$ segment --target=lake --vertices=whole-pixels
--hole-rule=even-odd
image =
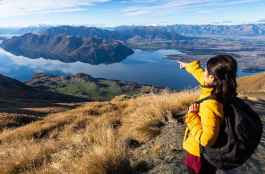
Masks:
[[[50,60],[41,58],[37,59],[32,59],[21,56],[16,56],[0,48],[0,73],[18,80],[23,81],[30,80],[35,73],[45,73],[55,75],[61,75],[81,73],[85,73],[97,78],[102,78],[137,82],[142,84],[146,84],[171,88],[181,90],[181,89],[197,87],[196,81],[187,73],[183,70],[180,70],[174,60],[167,59],[165,55],[172,54],[183,54],[176,50],[165,50],[151,51],[135,50],[135,53],[119,63],[94,65],[79,62],[71,63],[66,63],[55,60]],[[249,75],[250,73],[239,72],[239,76],[245,75]]]

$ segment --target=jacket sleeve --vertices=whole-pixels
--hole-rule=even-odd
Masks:
[[[198,61],[192,61],[191,63],[187,64],[185,68],[188,73],[192,74],[197,81],[202,85],[204,84],[204,71],[202,67],[200,66],[200,62]]]
[[[220,129],[220,125],[221,117],[217,115],[216,114],[210,107],[204,107],[203,110],[203,112],[201,112],[201,116],[195,113],[190,113],[187,115],[187,119],[185,120],[189,130],[190,130],[190,135],[193,136],[196,141],[204,147],[213,145],[215,142],[218,136]]]

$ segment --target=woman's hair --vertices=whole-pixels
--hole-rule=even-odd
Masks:
[[[207,70],[209,74],[214,76],[214,90],[212,91],[212,95],[216,97],[218,101],[219,101],[225,104],[229,102],[231,98],[236,96],[237,94],[237,85],[236,81],[237,71],[237,63],[235,59],[232,56],[228,55],[217,55],[217,56],[210,58],[207,63]]]

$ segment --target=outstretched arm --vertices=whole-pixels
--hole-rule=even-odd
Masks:
[[[176,61],[180,64],[180,68],[184,68],[187,72],[193,75],[198,82],[202,85],[204,85],[204,71],[202,67],[200,66],[200,62],[198,61],[193,61],[190,63],[185,63],[180,61]]]

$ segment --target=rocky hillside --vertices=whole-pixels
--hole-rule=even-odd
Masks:
[[[30,33],[22,36],[13,37],[10,39],[4,40],[1,46],[8,51],[16,55],[20,55],[31,58],[38,58],[42,57],[44,58],[60,60],[64,62],[74,62],[78,61],[93,64],[98,64],[103,63],[107,64],[121,61],[133,53],[133,50],[127,47],[120,42],[115,40],[107,41],[106,40],[92,37],[82,37],[65,35],[62,33],[54,35],[44,34],[34,34]]]
[[[31,86],[35,88],[43,90],[50,91],[66,95],[79,97],[94,101],[97,100],[111,100],[114,96],[123,95],[136,95],[153,92],[156,93],[162,90],[162,88],[155,87],[146,85],[141,85],[133,82],[129,82],[116,80],[109,80],[101,78],[94,78],[89,75],[80,73],[80,74],[64,76],[51,76],[43,74],[36,74],[33,79],[27,82],[26,81],[27,85]]]

